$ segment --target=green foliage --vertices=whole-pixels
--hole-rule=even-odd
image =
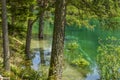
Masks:
[[[19,38],[11,37],[10,35],[9,40],[10,46],[11,56],[15,55],[19,55],[18,54],[22,56],[23,52],[24,52],[24,48],[25,48],[24,44]]]
[[[79,47],[78,43],[76,42],[71,42],[73,43],[68,43],[67,48],[69,50],[73,52],[73,51]]]
[[[25,25],[20,24],[14,25],[9,24],[8,27],[9,25],[8,29],[9,31],[9,35],[11,35],[15,37],[21,38],[22,39],[26,37],[26,33],[27,31],[26,27],[20,27]]]
[[[14,65],[12,65],[11,68],[11,75],[10,76],[11,80],[17,80],[15,79],[20,80],[26,79],[29,80],[46,80],[43,78],[47,78],[42,76],[41,78],[41,72],[40,71],[36,71],[32,69],[28,66],[18,67]],[[45,75],[45,74],[44,73],[44,75]]]
[[[78,56],[78,48],[79,46],[77,42],[73,41],[69,42],[71,43],[66,44],[65,49],[65,57],[67,60],[67,61],[71,63],[72,60],[75,59],[76,56]]]
[[[105,39],[106,40],[100,39],[99,42],[100,46],[98,48],[99,56],[98,54],[97,61],[99,68],[100,71],[98,72],[100,72],[101,80],[119,80],[120,78],[120,39],[118,39],[114,37],[109,37]]]
[[[27,18],[30,13],[31,15],[31,9],[30,11],[31,6],[34,7],[31,5],[36,5],[36,0],[28,0],[30,1],[24,0],[19,0],[21,1],[17,0],[18,1],[14,0],[11,0],[7,1],[8,5],[7,3],[8,7],[8,11],[10,12],[9,15],[10,13],[13,17],[13,15],[16,17],[23,16],[23,17],[19,18],[25,20],[26,16]],[[23,18],[24,18],[25,19],[23,19]]]
[[[114,30],[119,29],[120,23],[120,17],[111,17],[113,18],[109,17],[111,18],[106,18],[101,20],[100,22],[103,29],[105,29]]]
[[[89,29],[94,29],[94,25],[90,25],[89,20],[89,19],[93,18],[92,17],[90,14],[89,13],[89,17],[86,13],[86,11],[80,9],[75,6],[71,5],[68,5],[67,8],[67,16],[66,14],[67,25],[75,25],[79,27],[83,27],[83,26]],[[91,16],[91,17],[90,16],[89,18],[90,15]]]
[[[66,45],[65,49],[66,47],[65,51],[65,55],[68,62],[71,62],[74,58],[75,60],[75,58],[78,54],[78,48],[79,46],[77,42],[73,41],[69,42],[71,43],[66,44]]]
[[[81,26],[80,21],[79,15],[79,11],[75,6],[69,5],[71,6],[67,6],[67,13],[66,18],[68,26],[69,25],[75,24]]]
[[[38,77],[40,77],[39,80],[47,80],[48,76],[48,74],[49,70],[48,72],[49,68],[48,66],[41,66],[39,72],[40,73],[42,74]]]
[[[68,62],[73,65],[77,66],[81,68],[85,68],[89,66],[89,62],[84,58],[83,58],[81,54],[80,56],[80,52],[78,50],[79,46],[77,42],[73,41],[73,42],[68,43],[66,47],[67,51],[66,49],[65,55]]]
[[[79,57],[73,60],[72,63],[72,64],[80,67],[81,68],[85,68],[89,66],[89,62],[86,60],[80,55],[79,56]]]
[[[31,64],[31,60],[26,60],[26,58],[24,52],[25,47],[22,41],[18,38],[12,37],[11,36],[9,37],[10,43],[11,58],[11,70],[10,75],[9,75],[11,80],[24,80],[22,79],[29,80],[35,80],[33,79],[38,80],[46,80],[47,76],[47,72],[46,69],[42,69],[41,71],[41,69],[37,71],[31,68],[32,62]],[[2,61],[0,57],[0,70],[1,70],[0,73],[3,73],[0,75],[4,76],[8,76],[8,74],[4,73],[4,72],[1,68],[2,68],[1,64],[2,66]]]
[[[35,9],[36,5],[36,0],[28,0],[30,1],[24,0],[19,0],[21,1],[17,0],[7,0],[7,6],[8,20],[8,24],[9,22],[8,26],[9,30],[9,34],[13,36],[19,36],[21,38],[26,37],[25,33],[26,35],[26,32],[27,28],[26,28],[28,24],[27,23],[29,18],[31,18],[33,21],[36,17],[36,13],[34,12],[36,8]]]
[[[119,1],[117,0],[74,0],[76,1],[72,0],[69,0],[68,3],[67,9],[67,13],[66,17],[67,23],[68,25],[72,25],[70,24],[74,25],[74,24],[80,27],[83,26],[93,30],[94,29],[94,25],[90,25],[89,23],[89,19],[94,18],[96,18],[100,20],[101,24],[106,24],[103,26],[107,29],[115,29],[116,27],[118,28],[120,24],[118,22],[120,21],[116,21],[116,19],[113,20],[113,18],[119,17],[120,16],[120,12]]]
[[[18,67],[14,65],[11,65],[11,72],[10,76],[11,80],[16,80],[14,79],[20,80],[20,77],[19,77],[21,73],[21,68]]]

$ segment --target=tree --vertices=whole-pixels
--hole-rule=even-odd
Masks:
[[[43,33],[44,29],[43,31],[44,27],[44,23],[45,13],[47,10],[47,8],[51,7],[47,5],[52,3],[50,2],[51,0],[50,1],[46,0],[37,0],[37,1],[39,8],[39,32],[38,37],[39,39],[43,39],[44,35]]]
[[[67,10],[66,21],[67,19],[67,24],[74,24],[78,26],[85,25],[85,27],[86,27],[94,28],[89,25],[89,19],[94,18],[99,20],[100,22],[105,20],[106,18],[107,20],[110,19],[112,16],[112,18],[118,16],[120,11],[118,4],[119,6],[119,0],[69,0],[68,3]],[[113,25],[112,28],[114,28]],[[109,28],[111,27],[110,25]],[[115,20],[114,22],[116,22]]]
[[[35,15],[34,11],[36,4],[36,0],[29,0],[31,1],[25,0],[19,0],[21,1],[17,0],[17,1],[15,0],[11,0],[13,1],[8,1],[8,5],[10,6],[9,11],[10,16],[8,17],[10,17],[10,21],[9,22],[12,27],[11,28],[12,33],[17,33],[17,35],[15,34],[11,34],[15,36],[20,35],[18,34],[24,31],[25,33],[26,29],[27,29],[26,38],[25,53],[27,59],[30,59],[30,46],[31,40],[32,30],[32,26],[33,24],[37,19],[38,18],[34,19],[36,15]],[[23,34],[22,37],[24,36]],[[27,28],[26,27],[27,24]],[[9,28],[10,30],[10,27]]]
[[[119,61],[120,63],[120,41],[119,43],[120,39],[113,36],[112,37],[108,37],[104,39],[99,39],[99,43],[100,47],[99,45],[98,50],[99,53],[97,57],[97,62],[100,76],[100,80],[116,80],[120,79],[120,73],[119,75],[120,67],[119,68],[120,64]]]
[[[10,58],[9,45],[8,34],[8,30],[7,17],[6,3],[6,0],[1,0],[2,2],[2,26],[3,40],[3,51],[4,59],[3,63],[4,65],[3,64],[5,71],[10,71]]]
[[[54,27],[53,38],[52,47],[51,58],[49,71],[49,75],[48,80],[62,80],[62,73],[63,59],[63,55],[64,51],[63,53],[64,47],[64,37],[65,25],[64,27],[65,23],[66,8],[66,0],[57,0],[55,4],[55,12]]]
[[[63,57],[62,52],[63,54],[63,48],[64,44],[63,46],[64,42],[63,39],[64,39],[63,35],[64,33],[62,25],[64,22],[64,19],[62,14],[64,14],[64,10],[63,5],[62,3],[66,0],[57,0],[55,4],[55,17],[53,37],[52,50],[51,56],[51,60],[49,72],[49,76],[48,80],[61,80],[62,72],[62,63],[63,63],[62,61]],[[74,1],[72,0],[67,1],[71,3],[69,4],[74,6],[78,9],[78,13],[77,11],[78,14],[75,14],[75,16],[77,15],[78,17],[77,18],[73,18],[73,19],[77,19],[80,20],[80,18],[82,18],[82,20],[86,20],[87,19],[88,21],[89,17],[89,16],[93,18],[95,17],[96,18],[106,18],[107,16],[107,19],[110,15],[109,14],[112,14],[112,10],[110,9],[107,10],[111,12],[108,14],[106,12],[107,7],[105,7],[106,0],[98,0],[100,1],[94,0],[76,0]],[[83,16],[81,17],[80,17],[79,13],[82,13],[84,14],[80,14]],[[80,24],[83,24],[84,23],[86,24],[85,21],[82,21],[84,22]],[[112,3],[110,2],[114,0],[112,0],[109,2],[107,3]],[[70,15],[73,15],[73,13],[70,13]],[[89,21],[86,22],[89,23]],[[83,25],[85,26],[87,25],[85,25]],[[62,22],[63,20],[63,23]]]
[[[30,59],[30,46],[32,33],[32,27],[33,23],[31,19],[28,19],[28,26],[27,30],[26,43],[25,52],[27,60],[28,59]]]
[[[30,57],[30,47],[32,34],[32,27],[34,23],[38,18],[38,17],[34,20],[33,20],[29,18],[28,21],[28,26],[27,31],[26,40],[25,51],[26,57],[29,61]]]
[[[38,37],[39,39],[43,39],[43,33],[44,21],[45,8],[46,7],[45,2],[47,0],[37,0],[40,11],[39,12],[39,32]]]
[[[7,2],[8,8],[7,6],[8,10],[8,27],[10,35],[14,36],[15,37],[19,35],[20,38],[24,36],[25,38],[25,33],[27,29],[27,22],[29,17],[32,16],[34,15],[30,13],[34,13],[28,10],[32,7],[30,6],[33,5],[33,9],[35,5],[36,7],[36,0],[28,0],[30,1],[26,0],[7,0]]]
[[[38,16],[36,19],[32,20],[31,18],[35,17],[31,14],[33,14],[34,8],[33,10],[33,5],[31,5],[29,10],[29,12],[30,10],[29,15],[31,15],[33,16],[29,16],[28,21],[27,33],[26,37],[26,41],[25,50],[26,57],[29,61],[30,57],[30,47],[32,34],[32,27],[34,23],[34,21],[35,23],[38,18]]]

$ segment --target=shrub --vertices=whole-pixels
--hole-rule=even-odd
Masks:
[[[101,80],[120,80],[120,40],[114,37],[109,37],[104,40],[100,39],[99,42],[100,46],[98,48],[99,55],[97,57],[97,61],[99,69],[100,77],[101,75]]]
[[[73,60],[72,63],[74,65],[78,66],[82,68],[88,67],[89,66],[89,62],[83,58],[83,57],[79,55],[79,57]]]

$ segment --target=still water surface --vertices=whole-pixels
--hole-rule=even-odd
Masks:
[[[41,60],[40,55],[41,54],[40,49],[41,47],[44,51],[44,55],[45,63],[46,66],[49,66],[50,62],[49,60],[50,60],[51,45],[51,42],[50,42],[46,40],[38,41],[39,40],[35,41],[37,40],[32,40],[32,44],[38,44],[35,46],[36,45],[32,45],[32,46],[34,57],[32,60],[33,65],[31,66],[34,70],[38,71],[36,70],[39,70],[41,65],[39,64],[41,64]],[[91,70],[91,72],[86,74],[86,77],[83,77],[81,73],[82,72],[80,72],[77,70],[72,66],[66,63],[67,65],[67,66],[63,71],[63,80],[98,80],[99,79],[99,75],[97,70],[97,66],[95,65],[91,67],[92,72]],[[86,55],[85,51],[84,53],[88,59],[93,60],[87,55]]]

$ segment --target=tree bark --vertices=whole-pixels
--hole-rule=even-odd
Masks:
[[[32,20],[29,19],[28,22],[27,34],[26,39],[26,45],[25,50],[26,58],[29,59],[30,59],[30,46],[32,33]]]
[[[44,11],[42,11],[41,13],[40,11],[39,22],[39,39],[42,40],[44,36],[43,34],[44,24]]]
[[[37,22],[35,21],[39,18],[38,17],[34,20],[28,19],[28,24],[27,33],[26,40],[25,51],[26,57],[29,61],[30,57],[30,47],[32,34],[32,27],[34,23],[35,22]]]
[[[48,0],[37,0],[40,10],[39,15],[39,31],[38,38],[41,40],[43,40],[44,36],[43,32],[44,30],[43,31],[44,27],[44,18],[45,10],[47,6],[48,2]]]
[[[63,60],[63,56],[64,50],[63,52],[64,48],[64,38],[65,26],[65,22],[66,8],[66,0],[56,0],[55,7],[55,13],[54,28],[53,36],[52,49],[51,58],[49,71],[49,75],[48,80],[62,80],[62,74]]]
[[[2,4],[2,26],[3,40],[3,49],[4,59],[3,64],[5,71],[10,71],[10,57],[9,46],[8,33],[8,29],[7,16],[6,4],[6,0],[1,0]]]

